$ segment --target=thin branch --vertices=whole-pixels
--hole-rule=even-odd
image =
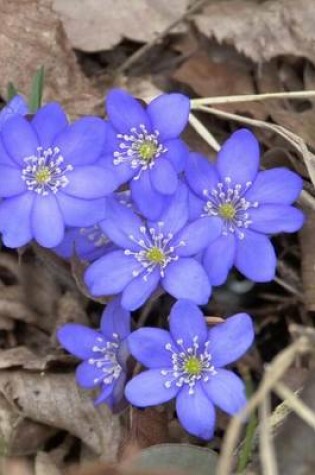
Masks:
[[[278,471],[275,452],[274,447],[272,440],[272,436],[270,428],[270,414],[271,410],[270,405],[270,394],[268,393],[263,400],[260,406],[260,424],[259,428],[260,434],[260,454],[262,471],[263,475],[278,475]]]
[[[220,145],[211,133],[202,123],[199,119],[192,114],[190,112],[189,119],[189,123],[203,139],[209,144],[211,148],[217,152],[219,151],[221,147]]]

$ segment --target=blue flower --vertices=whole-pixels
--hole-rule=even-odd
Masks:
[[[206,304],[209,298],[211,289],[207,275],[199,262],[194,258],[211,240],[216,238],[221,232],[221,223],[219,219],[207,218],[202,218],[187,224],[188,216],[187,189],[186,185],[180,184],[176,193],[168,207],[157,222],[150,222],[141,219],[130,209],[112,200],[108,206],[106,219],[100,223],[101,228],[119,249],[108,253],[93,263],[87,270],[85,274],[85,281],[92,295],[97,296],[115,295],[122,292],[122,306],[129,310],[135,310],[141,306],[160,284],[165,290],[176,298],[183,298],[189,295],[192,300],[199,304]]]
[[[127,375],[127,360],[129,356],[126,340],[130,332],[130,313],[122,308],[118,298],[110,302],[105,309],[102,315],[101,322],[101,327],[99,331],[90,328],[80,324],[72,323],[66,324],[60,328],[57,333],[57,337],[61,345],[69,352],[84,361],[77,367],[76,374],[76,380],[79,386],[85,389],[89,389],[100,388],[100,393],[95,402],[97,404],[104,403],[114,409],[121,404],[124,398],[124,388]]]
[[[141,213],[148,218],[156,220],[166,206],[165,197],[174,194],[177,188],[178,180],[178,173],[183,171],[188,154],[188,150],[183,141],[178,138],[187,124],[190,107],[190,100],[185,96],[177,93],[160,95],[150,103],[146,109],[134,98],[122,90],[114,89],[109,92],[106,101],[106,107],[109,120],[106,124],[107,130],[104,164],[113,168],[118,175],[121,184],[131,180],[130,185],[132,196]]]
[[[26,244],[33,238],[44,247],[55,247],[63,240],[65,226],[90,226],[104,217],[105,211],[105,197],[115,189],[117,185],[113,172],[99,165],[98,161],[101,155],[106,137],[106,128],[103,120],[95,117],[85,117],[70,125],[61,107],[56,103],[50,103],[40,109],[30,122],[19,114],[4,122],[0,135],[0,197],[5,198],[0,206],[0,230],[3,234],[4,244],[9,247],[19,247]]]
[[[267,282],[274,278],[276,266],[276,255],[268,235],[283,232],[294,232],[301,228],[305,219],[303,213],[291,205],[299,196],[303,184],[300,176],[285,168],[276,168],[259,172],[259,146],[255,137],[249,130],[240,129],[227,140],[220,151],[215,166],[199,154],[191,154],[187,163],[186,178],[193,192],[190,197],[191,216],[195,219],[201,216],[211,216],[222,220],[222,235],[209,245],[203,257],[203,264],[213,285],[222,285],[233,265],[248,278],[257,282]]]
[[[176,398],[176,409],[178,418],[185,430],[203,439],[210,439],[213,435],[215,423],[214,405],[230,415],[237,413],[246,403],[245,388],[243,382],[232,372],[222,367],[235,361],[242,356],[252,343],[254,334],[251,318],[245,313],[238,314],[208,330],[203,316],[199,308],[189,300],[179,300],[172,308],[169,321],[170,331],[153,328],[142,328],[132,333],[127,340],[131,354],[142,364],[150,369],[136,376],[126,385],[125,394],[129,402],[138,407],[158,405]]]
[[[16,95],[4,106],[0,113],[0,131],[2,128],[4,123],[8,120],[13,116],[18,115],[24,116],[29,113],[29,108],[23,96],[19,95]]]

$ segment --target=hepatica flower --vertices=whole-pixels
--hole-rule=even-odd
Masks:
[[[188,224],[187,188],[181,183],[169,207],[161,216],[159,222],[151,222],[143,220],[131,210],[114,201],[108,207],[106,219],[100,223],[101,228],[119,249],[108,253],[93,263],[87,270],[85,274],[85,281],[92,295],[96,296],[113,295],[122,292],[122,306],[130,310],[138,309],[161,283],[164,290],[177,298],[183,298],[188,295],[194,301],[199,304],[207,303],[211,289],[207,275],[201,265],[195,258],[196,254],[206,247],[209,241],[216,238],[221,233],[221,225],[220,220],[211,218],[202,218]]]
[[[6,104],[0,112],[0,131],[2,128],[4,123],[12,117],[16,115],[19,115],[24,116],[29,113],[29,109],[28,105],[23,96],[19,95],[16,95]]]
[[[129,355],[126,343],[126,339],[130,332],[130,313],[123,309],[120,305],[119,299],[115,299],[108,304],[102,315],[100,327],[99,331],[79,324],[73,323],[66,324],[58,329],[57,336],[60,344],[69,352],[84,361],[77,367],[76,374],[76,380],[79,386],[85,389],[90,389],[99,388],[100,392],[95,404],[106,403],[113,409],[120,404],[124,397],[124,387],[126,379],[127,369],[127,360]]]
[[[104,121],[95,117],[86,117],[69,125],[65,114],[58,104],[50,103],[40,109],[30,122],[20,115],[15,115],[5,122],[0,133],[0,197],[5,198],[0,206],[0,227],[5,245],[9,247],[19,247],[34,239],[44,247],[55,247],[63,240],[65,226],[90,226],[104,217],[105,197],[116,188],[117,183],[111,171],[98,164],[104,145],[106,134]]]
[[[149,369],[134,377],[126,386],[125,394],[130,403],[139,407],[158,405],[176,398],[176,408],[178,419],[186,430],[192,434],[204,439],[210,439],[213,435],[215,423],[214,405],[231,415],[238,412],[246,402],[244,383],[232,372],[222,367],[233,362],[242,356],[252,343],[254,335],[251,318],[247,314],[241,313],[229,318],[224,322],[208,330],[202,313],[195,304],[187,300],[179,300],[172,308],[169,320],[170,332],[162,329],[150,328],[142,328],[132,333],[128,338],[128,345],[131,353],[138,361]]]
[[[183,171],[188,153],[188,149],[179,136],[187,124],[190,107],[190,101],[186,96],[177,93],[161,95],[152,101],[146,109],[132,96],[122,90],[116,89],[109,92],[106,101],[106,108],[109,120],[106,124],[107,128],[107,136],[104,163],[115,169],[115,175],[118,174],[121,184],[131,180],[130,185],[132,196],[141,213],[151,219],[157,219],[166,205],[165,197],[174,194],[177,188],[178,179],[177,174]]]
[[[291,205],[298,197],[302,188],[302,180],[297,174],[285,168],[277,168],[259,172],[259,146],[255,137],[249,130],[241,129],[233,134],[220,151],[215,165],[211,164],[207,159],[198,154],[191,154],[187,164],[186,175],[188,183],[195,194],[190,197],[192,217],[212,216],[222,221],[222,232],[220,237],[208,246],[203,259],[203,264],[213,285],[221,285],[226,279],[229,271],[233,265],[243,274],[250,279],[257,282],[269,281],[273,279],[276,267],[276,256],[268,235],[283,232],[295,232],[303,226],[304,217],[302,212]]]

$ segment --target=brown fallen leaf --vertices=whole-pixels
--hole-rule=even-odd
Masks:
[[[305,224],[300,233],[300,238],[302,257],[302,273],[304,297],[305,298],[304,303],[308,311],[315,311],[315,260],[314,245],[315,223],[315,214],[313,210],[305,210],[307,217]]]
[[[315,64],[314,0],[272,0],[261,2],[257,2],[250,0],[224,0],[219,2],[212,2],[199,14],[195,15],[194,21],[199,31],[209,37],[214,37],[221,43],[227,43],[234,46],[238,51],[243,53],[254,61],[260,63],[281,55],[289,55],[305,57]]]
[[[59,469],[51,459],[49,455],[50,454],[48,454],[44,452],[38,452],[35,459],[35,471],[34,475],[62,475],[61,471]]]
[[[9,404],[15,405],[23,417],[27,417],[32,420],[46,425],[65,430],[82,440],[96,455],[100,456],[105,460],[111,461],[115,460],[119,442],[120,432],[120,425],[118,416],[113,416],[107,406],[103,405],[96,408],[89,394],[80,390],[76,384],[73,375],[67,374],[35,374],[22,371],[0,371],[0,394],[4,395]]]

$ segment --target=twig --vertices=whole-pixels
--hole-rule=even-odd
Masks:
[[[172,30],[179,24],[185,20],[190,14],[195,13],[199,9],[203,7],[209,0],[197,0],[187,11],[172,23],[165,29],[160,33],[150,42],[146,44],[139,49],[126,60],[121,66],[117,68],[115,75],[121,74],[128,69],[135,63],[144,55],[157,43]]]
[[[303,302],[304,300],[304,296],[297,290],[291,285],[281,278],[275,275],[274,280],[276,282],[285,289],[292,294],[296,296],[299,300]]]
[[[211,148],[217,152],[219,151],[221,147],[220,145],[211,133],[202,123],[198,118],[191,113],[190,112],[189,119],[189,123],[203,139],[209,144]]]
[[[260,455],[262,463],[262,473],[265,475],[278,475],[278,472],[276,458],[270,427],[270,414],[271,410],[270,405],[270,394],[268,393],[263,400],[260,406]]]

